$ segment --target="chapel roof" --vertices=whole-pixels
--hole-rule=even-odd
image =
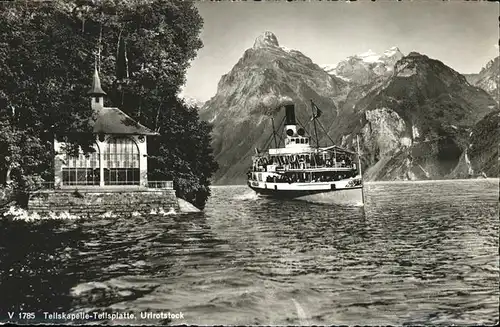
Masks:
[[[101,100],[96,108],[96,116],[93,128],[94,133],[115,134],[144,135],[159,135],[159,133],[155,132],[139,123],[128,115],[118,108],[112,107],[103,107],[103,100]],[[106,94],[102,89],[98,71],[96,66],[93,77],[92,86],[88,93],[90,95],[94,97],[103,98]]]
[[[121,134],[144,135],[159,135],[159,133],[155,132],[136,121],[118,108],[114,108],[104,107],[97,113],[97,117],[94,123],[93,132],[99,134],[99,133],[110,134]]]

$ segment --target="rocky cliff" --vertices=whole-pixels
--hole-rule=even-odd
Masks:
[[[345,114],[333,127],[337,134],[335,139],[344,146],[353,146],[354,134],[361,134],[365,164],[368,168],[366,174],[367,180],[422,179],[437,179],[446,177],[454,170],[467,146],[469,133],[476,123],[486,115],[497,108],[496,102],[483,90],[470,85],[462,75],[438,61],[414,52],[397,62],[391,77],[371,91],[357,102],[351,111],[344,110]]]
[[[487,63],[481,70],[478,74],[469,74],[465,75],[469,83],[482,89],[489,93],[498,103],[499,99],[500,69],[500,56]]]
[[[482,146],[475,150],[469,147],[471,134],[479,121],[498,108],[497,102],[485,91],[472,85],[460,74],[441,62],[415,52],[404,57],[394,48],[382,61],[380,56],[366,56],[350,60],[358,63],[354,67],[370,67],[368,83],[358,73],[350,75],[346,72],[358,71],[341,64],[336,74],[328,73],[299,51],[286,49],[280,46],[274,33],[266,32],[257,39],[252,48],[248,49],[232,70],[219,81],[217,94],[204,105],[200,112],[201,117],[214,125],[214,135],[213,148],[221,168],[216,176],[216,184],[241,183],[245,181],[245,172],[249,167],[254,148],[260,148],[269,141],[272,131],[272,117],[277,127],[283,116],[278,104],[286,100],[296,102],[297,116],[307,130],[312,131],[310,123],[311,111],[309,99],[313,99],[323,113],[320,119],[325,130],[319,128],[320,144],[326,145],[328,138],[326,133],[338,144],[353,149],[356,135],[360,135],[365,177],[369,180],[402,180],[449,178],[467,150],[472,163],[472,157],[482,158],[487,148]],[[483,163],[490,159],[477,159]]]
[[[495,110],[487,115],[476,124],[472,129],[469,135],[469,143],[464,150],[458,164],[450,175],[450,177],[455,178],[484,177],[499,177],[499,151],[500,129],[500,110]]]

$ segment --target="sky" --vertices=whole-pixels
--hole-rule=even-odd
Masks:
[[[301,51],[319,65],[327,64],[334,65],[349,56],[365,52],[370,49],[379,54],[395,45],[405,54],[416,51],[441,61],[461,73],[477,73],[489,61],[498,55],[500,5],[496,3],[481,1],[477,2],[424,0],[404,1],[364,1],[352,2],[340,1],[334,2],[304,1],[222,2],[200,1],[195,3],[205,23],[200,36],[204,44],[191,64],[182,95],[204,101],[215,95],[220,77],[232,69],[247,48],[251,48],[256,38],[265,31],[274,32],[281,46]]]

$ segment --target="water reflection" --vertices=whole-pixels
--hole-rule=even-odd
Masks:
[[[84,242],[88,237],[82,232],[82,228],[67,222],[61,222],[25,223],[0,220],[0,317],[7,317],[7,312],[17,312],[21,311],[32,312],[39,312],[55,310],[66,311],[70,309],[72,300],[68,292],[79,280],[79,276],[73,274],[70,267],[75,258],[74,249],[78,247],[79,242]]]
[[[110,321],[105,323],[169,324],[384,324],[493,323],[498,320],[498,187],[475,181],[462,183],[369,184],[366,207],[337,207],[290,201],[275,201],[256,198],[246,187],[217,188],[204,213],[175,216],[155,216],[88,219],[74,222],[46,222],[40,223],[0,222],[0,315],[5,318],[7,310],[86,312],[94,311],[121,312],[161,311],[184,312],[186,318],[181,321],[160,320]]]

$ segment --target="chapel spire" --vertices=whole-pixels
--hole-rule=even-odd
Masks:
[[[104,97],[106,94],[102,89],[98,71],[96,65],[93,77],[92,86],[88,93],[91,97],[91,106],[94,111],[99,111],[103,109],[104,107]]]
[[[91,89],[88,92],[89,95],[97,97],[106,95],[106,94],[102,89],[100,79],[98,72],[97,67],[96,67],[94,72],[92,85]]]

